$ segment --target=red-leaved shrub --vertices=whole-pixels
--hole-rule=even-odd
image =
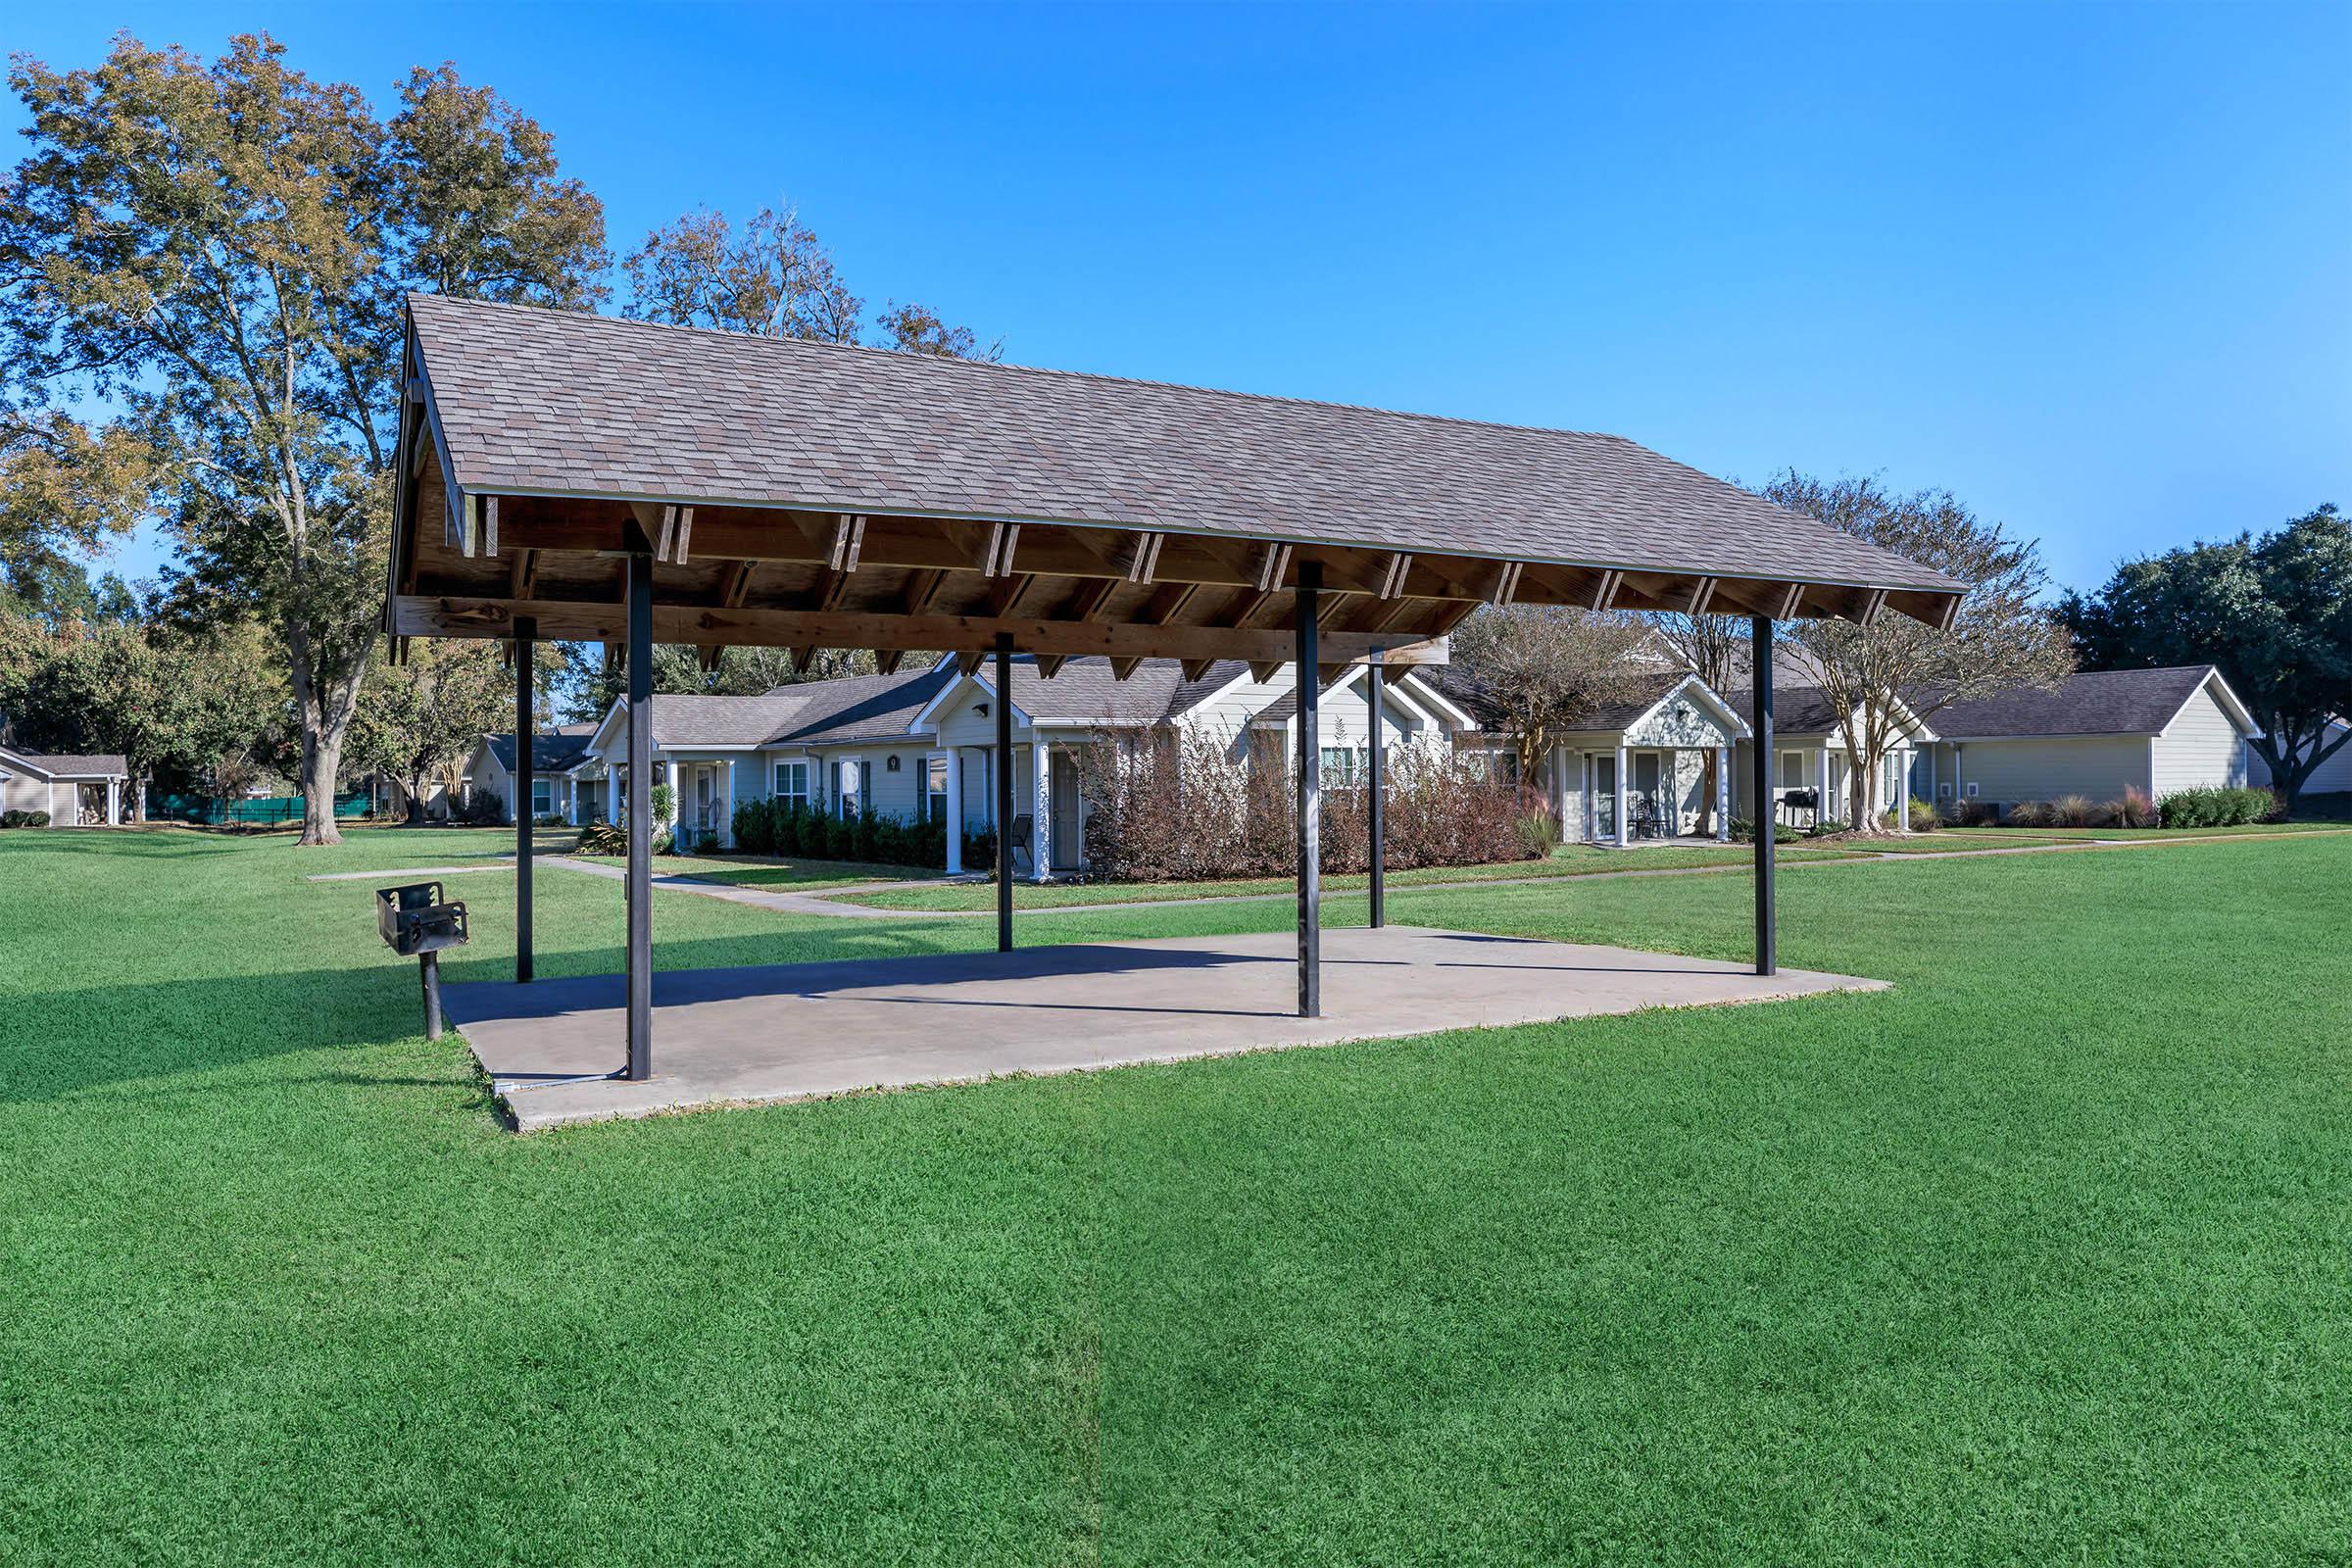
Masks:
[[[1209,737],[1162,729],[1136,741],[1089,748],[1078,754],[1080,786],[1089,806],[1084,844],[1093,876],[1114,880],[1180,881],[1291,874],[1295,869],[1294,781],[1288,768],[1272,764],[1268,754],[1238,757]],[[1516,788],[1495,782],[1487,761],[1420,746],[1400,746],[1387,754],[1386,862],[1390,868],[1472,864],[1527,858],[1538,837],[1522,831],[1525,808]],[[1365,789],[1326,782],[1322,792],[1321,867],[1333,873],[1366,870],[1370,854]]]

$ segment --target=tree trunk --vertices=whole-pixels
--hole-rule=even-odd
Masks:
[[[302,748],[300,786],[304,796],[304,820],[299,846],[323,846],[342,843],[333,813],[343,735],[339,729],[329,734],[321,727],[314,729],[306,712]]]

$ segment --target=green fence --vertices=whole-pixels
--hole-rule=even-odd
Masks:
[[[204,825],[275,825],[299,822],[304,814],[303,796],[273,797],[230,801],[184,794],[149,794],[148,812],[153,819],[182,821]],[[356,819],[368,815],[370,803],[368,791],[355,791],[335,799],[334,813],[338,819]]]

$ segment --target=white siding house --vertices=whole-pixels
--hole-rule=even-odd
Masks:
[[[997,690],[991,662],[964,675],[951,658],[927,669],[783,686],[755,697],[656,696],[652,701],[652,762],[676,793],[671,828],[687,843],[705,831],[722,848],[731,845],[735,805],[780,795],[833,814],[945,820],[948,870],[963,870],[963,838],[990,830],[995,818]],[[1076,763],[1083,750],[1160,726],[1211,737],[1238,759],[1252,759],[1251,737],[1275,735],[1268,761],[1287,760],[1283,705],[1291,698],[1290,668],[1259,682],[1241,662],[1217,662],[1188,680],[1175,660],[1145,661],[1122,682],[1102,658],[1068,660],[1050,679],[1022,656],[1011,663],[1011,778],[1016,864],[1037,879],[1083,870],[1086,807]],[[1432,743],[1467,716],[1410,672],[1388,682],[1389,739],[1398,744]],[[576,772],[585,790],[596,791],[608,820],[620,821],[625,793],[626,726],[617,702],[589,737]],[[1365,725],[1359,669],[1350,669],[1326,694],[1323,732],[1327,759],[1360,749]]]
[[[47,812],[51,826],[118,825],[124,821],[129,804],[127,763],[121,755],[55,755],[0,748],[0,809]]]
[[[2318,746],[2336,746],[2336,750],[2323,759],[2302,784],[2301,794],[2352,794],[2352,722],[2337,718],[2326,726]],[[2273,781],[2271,769],[2249,741],[2246,745],[2245,761],[2248,783],[2268,787]]]

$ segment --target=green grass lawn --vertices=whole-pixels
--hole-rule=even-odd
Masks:
[[[1464,866],[1416,868],[1389,872],[1388,885],[1392,889],[1433,884],[1570,877],[1634,870],[1671,870],[1750,863],[1751,851],[1743,847],[1662,846],[1624,851],[1577,845],[1559,847],[1546,858]],[[1286,895],[1296,886],[1288,877],[1154,883],[1139,882],[1015,883],[1015,909],[1047,909],[1125,903],[1156,903],[1196,899]],[[914,911],[968,911],[995,908],[995,888],[992,882],[924,886],[842,896],[837,902]],[[1778,853],[1782,861],[1844,858],[1851,853],[1838,848],[1784,848]],[[1327,895],[1359,892],[1368,888],[1368,875],[1355,873],[1327,875],[1323,883]]]
[[[888,880],[914,880],[936,878],[944,873],[934,870],[877,863],[802,858],[785,858],[718,854],[688,856],[654,856],[653,874],[692,876],[704,880],[758,887],[786,887],[795,892],[812,892]],[[618,867],[625,864],[624,858],[580,855],[582,860]]]
[[[2164,851],[1875,862],[1782,881],[1784,960],[1893,980],[1892,993],[1625,1017],[592,1127],[523,1138],[497,1131],[460,1041],[419,1038],[415,970],[377,946],[367,882],[309,883],[315,871],[441,863],[460,835],[379,830],[323,852],[195,834],[0,833],[0,1563],[2326,1563],[2352,1558],[2352,1106],[2351,837],[2292,837]],[[1746,944],[1747,879],[1735,874],[1396,893],[1399,920],[1739,956]],[[988,942],[985,921],[799,917],[657,891],[658,961],[671,966],[923,951]],[[616,968],[619,885],[551,872],[537,883],[542,973]],[[1026,941],[1281,928],[1280,904],[1032,914]],[[508,968],[513,879],[463,878],[479,937],[452,980]]]

